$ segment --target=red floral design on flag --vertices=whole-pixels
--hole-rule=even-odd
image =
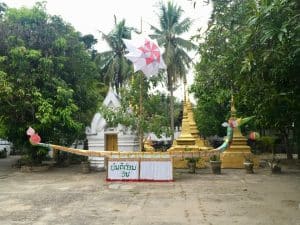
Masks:
[[[124,43],[126,46],[126,50],[128,53],[124,56],[133,63],[134,68],[134,72],[141,71],[149,78],[150,77],[158,74],[160,69],[166,69],[166,66],[163,60],[162,56],[162,52],[158,45],[156,40],[152,40],[148,37],[142,38],[144,37],[139,37],[133,40],[123,39]]]
[[[155,61],[160,62],[160,51],[158,47],[155,43],[148,41],[150,40],[145,40],[145,42],[144,46],[137,48],[142,51],[145,57],[146,63],[148,65],[154,62]]]

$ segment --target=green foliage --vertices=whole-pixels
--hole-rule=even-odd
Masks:
[[[210,157],[210,161],[220,161],[220,155],[213,155]]]
[[[201,159],[199,157],[195,157],[191,158],[190,157],[186,157],[185,160],[189,163],[196,163]]]
[[[195,119],[198,129],[203,136],[206,137],[215,135],[224,136],[226,133],[226,129],[220,125],[224,122],[224,115],[228,114],[229,103],[226,103],[226,101],[222,102],[217,102],[215,98],[209,97],[205,95],[200,99],[199,98],[198,103],[194,113],[195,117]]]
[[[102,37],[107,43],[111,49],[111,50],[105,52],[99,53],[96,57],[96,61],[100,68],[102,75],[102,80],[107,84],[109,84],[115,87],[118,94],[119,94],[119,90],[126,82],[130,77],[132,73],[132,68],[131,64],[125,57],[125,51],[126,47],[122,39],[131,39],[131,31],[134,30],[132,27],[128,27],[125,25],[125,21],[124,19],[117,23],[115,20],[115,27],[108,34],[102,33]]]
[[[30,161],[31,159],[31,164],[33,165],[37,165],[41,164],[42,161],[47,159],[48,157],[48,153],[49,149],[42,147],[33,147],[33,149],[31,149],[29,148],[26,155],[29,156]]]
[[[20,167],[24,165],[28,166],[32,166],[41,165],[42,161],[50,159],[48,157],[48,153],[49,149],[35,146],[31,148],[27,148],[24,153],[18,161],[17,163],[18,167]]]
[[[204,37],[197,36],[203,42],[199,46],[199,52],[201,60],[196,67],[197,72],[194,85],[192,89],[198,100],[198,109],[203,118],[211,117],[216,119],[207,119],[213,128],[227,119],[226,110],[229,111],[228,102],[232,93],[234,94],[237,111],[242,117],[251,115],[255,116],[256,128],[272,129],[278,131],[287,139],[289,130],[294,121],[296,130],[300,130],[299,111],[300,93],[298,72],[300,68],[300,47],[299,4],[290,0],[270,0],[266,1],[244,0],[231,0],[225,1],[215,0],[213,12],[209,26]],[[203,129],[208,135],[213,131]],[[212,108],[211,103],[220,103]],[[219,117],[222,112],[223,120]],[[199,108],[203,105],[203,109]]]
[[[97,103],[102,97],[104,91],[103,86],[99,81],[99,74],[88,47],[96,42],[89,37],[89,46],[87,40],[69,24],[63,21],[60,17],[47,15],[43,3],[37,3],[32,9],[24,8],[18,9],[8,8],[0,19],[0,95],[1,103],[0,107],[1,121],[1,127],[4,126],[5,136],[13,143],[16,148],[24,149],[33,161],[40,161],[45,152],[29,145],[25,132],[30,125],[39,132],[43,142],[47,142],[66,145],[71,144],[75,139],[84,137],[84,128],[90,121],[97,107]]]
[[[170,135],[170,132],[168,124],[169,119],[168,110],[168,102],[171,100],[166,96],[158,92],[150,93],[151,87],[155,87],[157,83],[156,78],[151,78],[149,81],[142,73],[138,73],[138,75],[133,77],[131,81],[130,86],[123,89],[121,89],[121,106],[117,109],[113,109],[105,106],[100,107],[100,111],[108,123],[112,127],[122,124],[129,127],[134,130],[138,130],[139,122],[144,133],[145,132],[154,132],[157,136],[161,136],[163,134]],[[179,115],[179,112],[182,104],[176,103],[175,111],[176,119]],[[142,95],[142,114],[140,114],[140,92]]]
[[[262,152],[272,152],[273,154],[275,142],[276,141],[276,137],[270,136],[263,136],[258,139],[256,144],[258,149]]]

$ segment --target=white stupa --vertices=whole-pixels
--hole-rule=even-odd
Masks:
[[[95,114],[91,123],[91,126],[86,128],[86,133],[88,142],[88,146],[89,150],[102,151],[139,151],[139,146],[138,137],[136,133],[129,128],[124,126],[120,124],[115,127],[109,127],[106,121],[99,112]],[[102,105],[112,108],[116,108],[120,107],[120,99],[118,95],[114,91],[111,87],[110,87],[108,92]],[[103,157],[88,157],[92,168],[97,170],[101,170],[105,169],[105,161]]]

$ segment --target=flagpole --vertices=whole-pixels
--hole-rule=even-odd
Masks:
[[[139,147],[140,151],[143,151],[143,135],[144,137],[143,132],[142,126],[143,114],[143,106],[142,104],[143,100],[142,91],[143,83],[142,85],[143,79],[143,75],[140,71],[139,73],[140,74],[139,93]]]
[[[140,90],[139,97],[139,150],[142,151],[143,151],[143,131],[142,127],[143,113],[143,108],[142,104],[143,100],[142,91],[143,83],[142,85],[143,78],[143,74],[144,73],[140,72],[140,81],[139,85]],[[141,23],[139,35],[143,33],[143,29],[142,18],[141,16],[140,23]]]
[[[123,39],[126,46],[128,53],[124,56],[128,59],[134,64],[134,68],[135,72],[141,70],[138,77],[140,78],[139,89],[140,89],[139,97],[139,101],[138,122],[137,131],[139,138],[139,150],[143,152],[143,138],[144,134],[143,129],[144,116],[143,109],[143,91],[142,93],[144,79],[144,75],[147,77],[157,74],[159,69],[165,69],[166,66],[163,60],[161,51],[157,43],[149,38],[145,38],[141,43],[139,39],[136,43],[131,40]],[[141,34],[143,33],[142,18],[141,19],[141,31],[135,33]]]

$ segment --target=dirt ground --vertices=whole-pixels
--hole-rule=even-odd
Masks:
[[[198,170],[196,174],[190,174],[183,170],[175,172],[175,181],[165,183],[143,182],[105,182],[105,172],[93,172],[89,174],[82,174],[79,166],[75,165],[65,168],[54,168],[45,172],[22,173],[17,169],[10,167],[14,157],[7,159],[0,159],[0,225],[26,224],[39,225],[63,224],[82,225],[86,224],[105,225],[115,224],[126,225],[179,225],[184,224],[199,225],[203,224],[212,225],[222,224],[226,225],[239,224],[246,225],[259,224],[263,225],[272,224],[284,225],[289,224],[293,225],[300,224],[300,170],[295,168],[283,168],[283,174],[271,175],[269,169],[257,169],[254,174],[245,174],[245,170],[237,170],[223,169],[221,175],[212,175],[209,169]]]

